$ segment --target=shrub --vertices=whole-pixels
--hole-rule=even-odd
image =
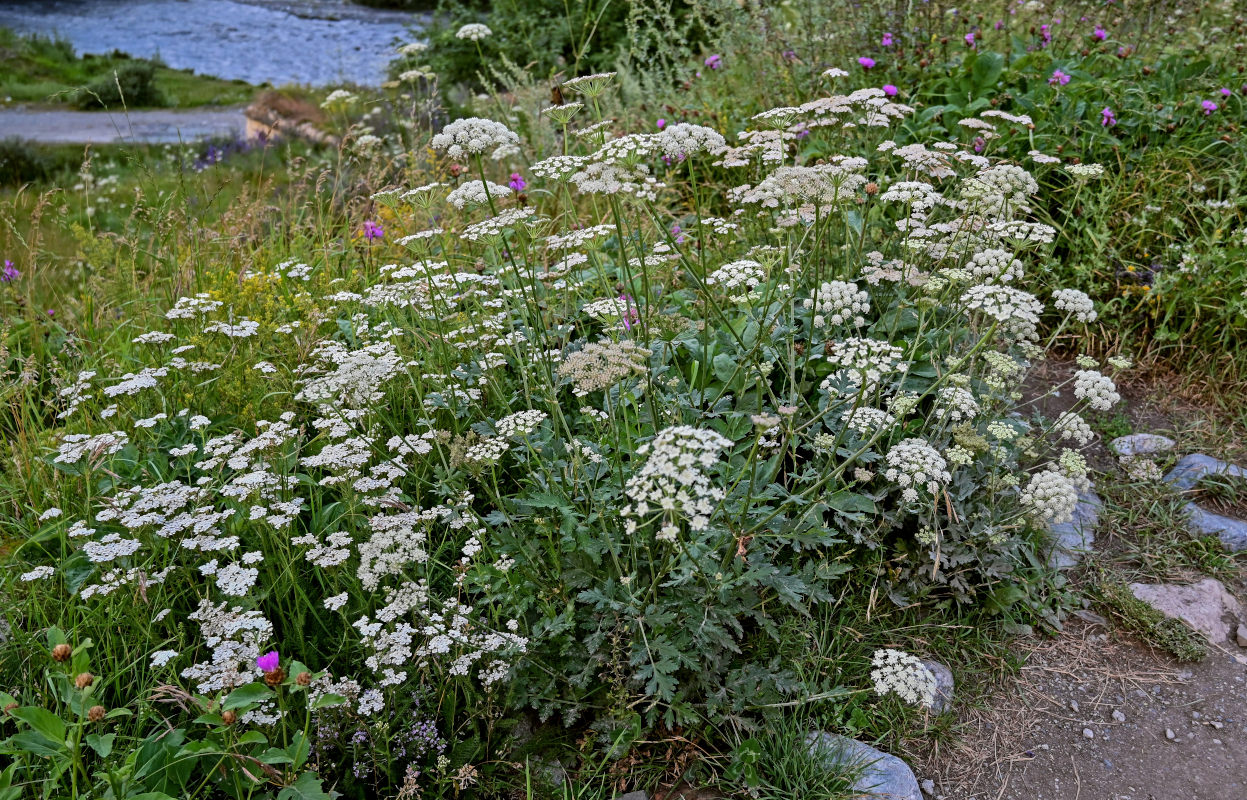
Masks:
[[[149,61],[128,61],[121,64],[113,74],[96,79],[77,93],[74,103],[78,108],[104,108],[160,106],[165,104],[165,99],[155,83],[155,64]]]

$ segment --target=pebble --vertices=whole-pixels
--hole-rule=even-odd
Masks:
[[[1172,729],[1166,728],[1165,732],[1167,739],[1171,740],[1175,740],[1175,734]]]
[[[1082,732],[1084,737],[1088,739],[1093,739],[1095,735],[1093,731],[1089,728],[1084,728]]]
[[[1079,705],[1076,700],[1071,700],[1069,703],[1070,708],[1077,713],[1079,710]]]
[[[1112,713],[1113,720],[1119,723],[1124,723],[1126,720],[1126,716],[1122,711],[1118,710],[1114,710]]]

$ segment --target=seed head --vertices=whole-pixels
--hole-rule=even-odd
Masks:
[[[232,710],[226,710],[222,715],[222,720],[226,726],[233,725],[237,720],[237,713]]]
[[[52,657],[56,662],[61,663],[68,661],[72,654],[72,648],[67,644],[57,644],[52,651]]]
[[[85,689],[93,684],[95,678],[90,672],[84,672],[77,675],[75,679],[75,684],[78,689]]]
[[[279,685],[284,681],[286,674],[282,668],[279,667],[264,673],[264,682],[271,687],[275,687]]]
[[[94,723],[98,723],[104,719],[106,715],[106,710],[104,706],[100,705],[95,705],[90,708],[87,715],[89,720]]]
[[[297,685],[305,687],[311,684],[312,678],[311,674],[307,671],[301,671],[296,675],[295,680]]]

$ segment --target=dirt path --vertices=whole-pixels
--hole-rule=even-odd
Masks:
[[[94,112],[51,109],[0,108],[0,138],[16,137],[43,143],[113,143],[117,142],[170,143],[213,137],[239,137],[246,133],[246,120],[241,107],[175,110],[146,110],[123,112],[98,111]]]

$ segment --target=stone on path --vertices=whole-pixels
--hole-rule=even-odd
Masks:
[[[1147,603],[1168,617],[1180,620],[1206,637],[1216,645],[1227,640],[1231,626],[1222,619],[1227,613],[1237,620],[1240,610],[1238,602],[1217,579],[1208,578],[1191,585],[1133,583],[1129,587],[1136,598]]]
[[[904,761],[851,738],[824,732],[813,732],[806,738],[811,754],[822,758],[829,769],[841,766],[863,766],[862,774],[852,789],[879,800],[922,800],[921,789],[912,771]]]
[[[1247,521],[1212,513],[1193,503],[1187,503],[1182,510],[1186,514],[1188,528],[1194,533],[1201,536],[1216,536],[1228,552],[1236,552],[1247,550]]]
[[[952,702],[955,684],[952,672],[945,664],[932,660],[923,660],[922,664],[932,673],[936,680],[936,687],[934,703],[931,708],[932,712],[938,714],[950,709]]]
[[[639,790],[622,795],[616,796],[613,800],[650,800],[647,792]]]
[[[1114,439],[1110,444],[1111,449],[1119,456],[1128,457],[1154,455],[1172,450],[1176,445],[1175,441],[1167,437],[1155,434],[1141,433],[1124,436]]]
[[[1223,474],[1235,477],[1247,477],[1247,470],[1203,454],[1189,454],[1181,458],[1166,477],[1165,481],[1182,491],[1190,490],[1203,478],[1209,475]]]
[[[1247,647],[1247,625],[1239,624],[1236,630],[1236,643],[1241,647]]]
[[[1053,542],[1048,555],[1048,565],[1057,569],[1067,569],[1077,564],[1081,558],[1092,550],[1102,502],[1093,491],[1080,492],[1072,521],[1050,526]]]

